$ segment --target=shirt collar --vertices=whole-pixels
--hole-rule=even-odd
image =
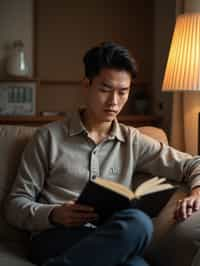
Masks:
[[[81,113],[80,115],[81,110],[77,110],[79,111],[74,112],[72,115],[70,123],[69,131],[69,135],[72,136],[80,134],[84,132],[87,133],[87,131],[83,124],[81,120]]]
[[[116,119],[112,121],[114,122],[113,123],[111,132],[110,136],[111,134],[111,138],[113,138],[113,137],[117,139],[122,142],[125,142],[125,138],[120,125],[117,119]]]
[[[72,136],[77,135],[83,133],[87,134],[87,130],[84,125],[82,121],[81,120],[81,109],[79,109],[79,110],[73,113],[71,118],[69,130],[69,135]],[[115,138],[122,142],[125,142],[124,134],[123,133],[119,123],[117,119],[116,118],[113,122],[112,129],[110,134],[109,139],[111,139]]]

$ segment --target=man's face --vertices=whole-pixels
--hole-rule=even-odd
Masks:
[[[109,122],[113,120],[120,112],[124,106],[128,99],[131,83],[131,75],[127,71],[106,68],[102,69],[98,76],[95,77],[91,82],[87,81],[87,85],[85,86],[87,106],[89,112],[97,122]]]

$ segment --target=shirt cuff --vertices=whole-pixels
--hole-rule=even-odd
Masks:
[[[60,206],[61,205],[53,204],[40,204],[40,205],[35,212],[35,213],[32,226],[33,227],[33,231],[40,231],[49,229],[54,227],[54,225],[50,222],[49,217],[49,216],[52,211],[56,206]]]
[[[190,188],[191,190],[195,188],[200,186],[200,176],[195,177],[193,180],[192,180],[190,184]]]

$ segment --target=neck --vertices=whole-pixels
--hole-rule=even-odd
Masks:
[[[109,135],[109,134],[111,130],[112,125],[112,121],[107,122],[103,122],[99,121],[94,117],[90,114],[89,114],[88,110],[85,110],[82,114],[82,118],[84,125],[86,128],[88,132],[90,137],[95,140],[101,140]]]

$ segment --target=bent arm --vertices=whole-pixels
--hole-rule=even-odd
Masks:
[[[53,204],[39,203],[38,204],[37,200],[44,186],[45,179],[48,175],[48,130],[38,130],[31,141],[26,147],[22,157],[18,172],[10,193],[7,198],[6,203],[5,211],[6,217],[9,223],[21,229],[32,231],[38,231],[46,229],[51,227],[48,218],[49,214],[53,208],[58,205]]]
[[[183,182],[188,183],[191,189],[195,187],[200,185],[200,156],[192,156],[189,154],[181,152],[165,144],[159,142],[138,132],[136,137],[135,148],[137,163],[136,171],[139,172],[150,173],[150,174],[168,178],[172,181],[180,182],[181,183]]]

